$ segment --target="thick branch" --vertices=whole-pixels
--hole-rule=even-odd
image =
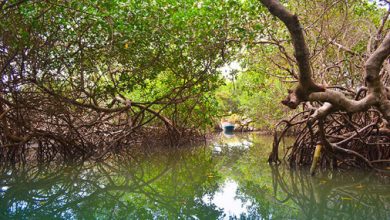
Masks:
[[[261,0],[262,4],[266,6],[270,12],[272,14],[280,19],[286,26],[290,32],[294,48],[295,54],[294,54],[298,64],[299,70],[299,82],[305,91],[306,90],[322,91],[319,86],[316,86],[312,79],[312,73],[309,60],[310,54],[309,49],[305,41],[303,29],[298,19],[297,15],[292,14],[279,2],[275,0]]]
[[[380,80],[379,74],[383,63],[390,53],[390,32],[388,32],[385,38],[381,44],[368,59],[365,64],[366,78],[367,83],[369,90],[372,90],[372,92],[380,93],[383,86]]]
[[[309,100],[311,101],[315,101],[328,102],[335,106],[336,108],[344,110],[348,112],[358,112],[363,111],[367,109],[372,105],[376,103],[376,99],[373,95],[369,94],[365,98],[358,101],[354,100],[355,99],[350,99],[340,92],[331,90],[327,90],[323,92],[313,93],[309,95]]]
[[[295,109],[302,101],[306,101],[309,94],[313,92],[321,92],[325,90],[324,88],[315,84],[312,78],[312,72],[310,64],[310,54],[309,49],[306,43],[302,27],[298,19],[297,15],[294,15],[287,10],[279,1],[275,0],[260,0],[268,9],[270,13],[279,18],[286,26],[291,36],[293,44],[294,50],[294,54],[298,65],[299,71],[299,84],[295,90],[295,91],[289,93],[287,99],[282,101],[283,104],[291,108]]]

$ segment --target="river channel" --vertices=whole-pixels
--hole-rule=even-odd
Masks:
[[[196,146],[173,149],[161,147],[116,154],[107,160],[96,162],[86,161],[76,164],[52,163],[48,165],[39,165],[32,163],[21,165],[0,167],[0,219],[365,219],[390,219],[390,180],[371,172],[361,171],[349,171],[321,172],[312,178],[306,170],[292,170],[282,165],[278,167],[269,166],[266,161],[272,146],[272,137],[250,133],[231,135],[218,134],[210,141]]]

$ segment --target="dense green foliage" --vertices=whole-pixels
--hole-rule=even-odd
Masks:
[[[3,78],[3,87],[22,86],[25,91],[49,90],[53,97],[63,96],[67,99],[75,100],[86,106],[93,104],[103,108],[112,106],[112,100],[118,95],[137,103],[145,105],[171,119],[175,125],[183,127],[204,127],[210,124],[217,108],[213,92],[222,82],[218,69],[231,59],[241,47],[241,41],[255,37],[261,30],[261,26],[257,21],[260,6],[257,1],[197,1],[193,0],[179,1],[118,1],[44,1],[19,3],[15,1],[8,1],[2,7],[0,30],[3,34],[1,40],[3,61],[12,60],[2,67],[8,70],[9,79],[15,79],[17,84],[12,86],[10,80]],[[235,43],[227,43],[232,39]]]

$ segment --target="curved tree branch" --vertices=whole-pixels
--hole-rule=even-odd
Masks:
[[[298,20],[298,16],[291,13],[277,0],[261,0],[262,3],[267,7],[271,14],[279,18],[286,26],[291,36],[293,44],[295,57],[298,64],[299,72],[299,84],[295,91],[291,94],[296,95],[294,101],[288,99],[282,103],[292,108],[296,108],[301,101],[305,101],[308,95],[312,92],[318,92],[326,90],[319,85],[315,84],[312,78],[312,72],[310,64],[310,53],[304,37],[303,28]]]
[[[390,117],[390,102],[387,98],[387,92],[380,78],[380,71],[385,60],[390,55],[390,31],[386,36],[383,41],[375,51],[370,55],[365,64],[365,70],[366,74],[365,79],[367,83],[368,93],[364,99],[357,101],[346,97],[343,93],[326,89],[316,84],[312,78],[312,71],[310,67],[309,49],[305,41],[303,30],[297,16],[288,11],[278,0],[259,0],[266,6],[270,13],[279,18],[285,24],[289,31],[291,36],[295,53],[295,57],[297,61],[299,69],[299,83],[297,87],[294,91],[290,91],[288,96],[282,103],[291,108],[296,108],[302,101],[317,101],[328,102],[333,106],[338,109],[344,110],[348,112],[356,112],[363,111],[372,106],[376,106],[389,121]]]

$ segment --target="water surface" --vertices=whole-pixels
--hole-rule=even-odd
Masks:
[[[52,164],[48,166],[40,166],[31,164],[19,165],[15,167],[0,166],[0,219],[390,219],[390,184],[387,178],[378,178],[375,174],[361,171],[321,173],[312,178],[306,171],[293,171],[282,166],[272,167],[267,164],[266,160],[271,149],[272,138],[253,134],[227,136],[220,134],[210,143],[179,150],[165,148],[151,149],[120,154],[101,162],[84,162],[80,164]]]

